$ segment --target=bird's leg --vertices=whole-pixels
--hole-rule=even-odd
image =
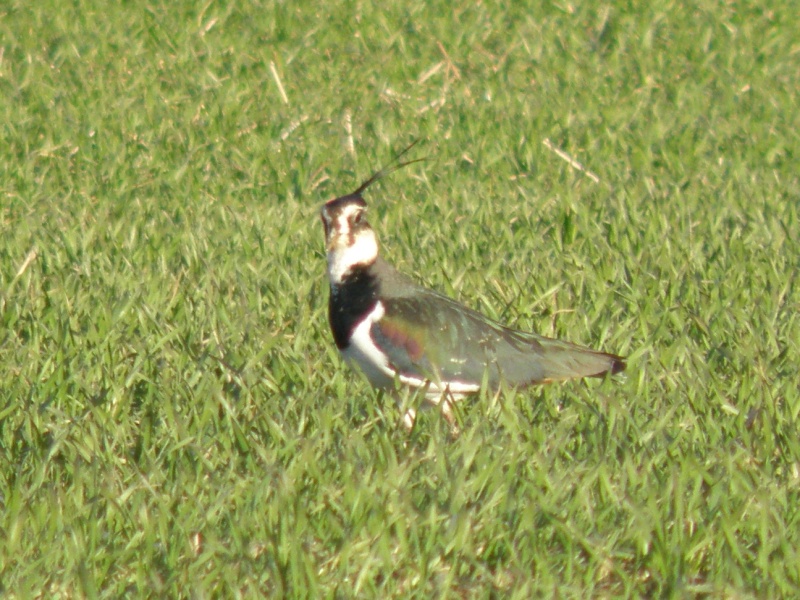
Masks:
[[[415,424],[417,415],[417,407],[419,404],[419,390],[412,390],[408,388],[402,388],[396,385],[395,390],[397,404],[401,411],[404,411],[402,422],[407,431],[411,432]],[[427,386],[422,390],[423,398],[427,390]]]
[[[447,386],[441,397],[440,404],[442,414],[449,425],[451,430],[451,436],[456,437],[460,432],[454,411],[455,409],[455,403],[456,399],[451,392],[449,386]]]
[[[410,433],[414,426],[416,418],[416,412],[414,408],[408,408],[405,413],[403,417],[403,424],[407,431]]]

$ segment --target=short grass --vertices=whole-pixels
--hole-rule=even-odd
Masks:
[[[590,597],[792,597],[800,585],[800,289],[798,29],[795,3],[541,3],[303,2],[114,3],[9,0],[0,10],[0,587],[6,597]],[[461,434],[454,439],[437,413],[424,414],[411,435],[400,428],[401,412],[340,362],[327,329],[320,203],[350,190],[416,137],[414,155],[430,158],[375,185],[366,196],[387,257],[419,280],[511,324],[629,355],[627,376],[481,397],[460,407]],[[585,166],[582,172],[557,154],[557,148]]]

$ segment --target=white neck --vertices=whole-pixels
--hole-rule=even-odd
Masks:
[[[358,233],[351,244],[335,244],[333,248],[329,250],[327,255],[328,265],[328,276],[331,284],[341,284],[346,276],[357,266],[365,266],[371,264],[378,258],[378,246],[375,234],[370,228]],[[340,239],[349,237],[344,234]]]

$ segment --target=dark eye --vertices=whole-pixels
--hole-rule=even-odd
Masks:
[[[363,212],[359,212],[355,214],[353,221],[354,224],[357,225],[361,224],[363,221]]]

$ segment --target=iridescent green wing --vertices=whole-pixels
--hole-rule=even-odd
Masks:
[[[496,387],[502,380],[513,387],[579,377],[598,376],[610,371],[617,372],[625,367],[623,361],[618,357],[534,334],[512,330],[446,297],[425,289],[417,289],[414,294],[382,300],[385,311],[384,317],[372,327],[371,334],[374,342],[388,357],[390,364],[401,374],[435,381],[480,384],[487,374],[490,386]]]

